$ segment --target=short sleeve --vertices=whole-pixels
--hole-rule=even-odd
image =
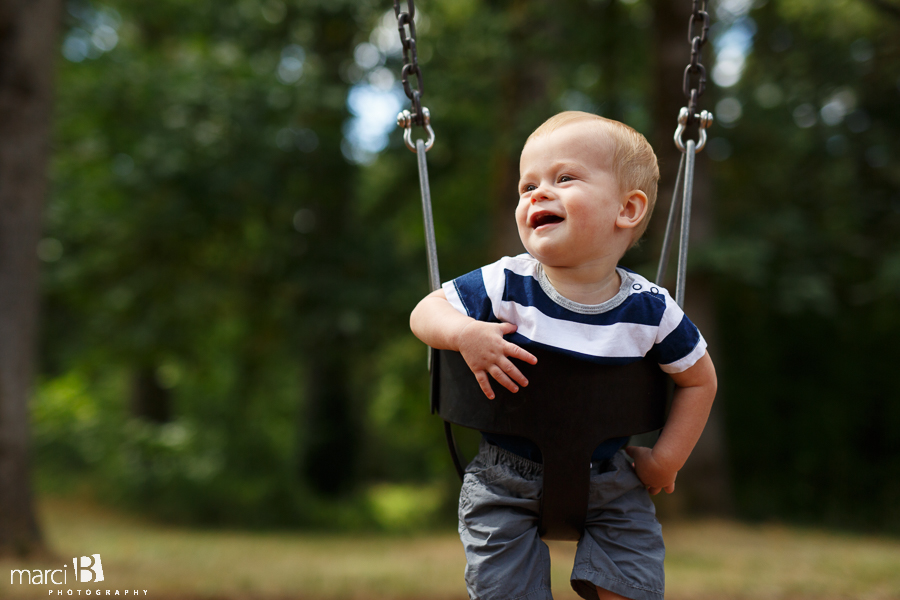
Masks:
[[[444,283],[442,288],[450,304],[460,312],[479,321],[495,321],[491,301],[486,289],[484,280],[483,269],[478,269],[458,278]]]
[[[659,332],[654,346],[654,350],[662,370],[668,373],[679,373],[691,367],[706,353],[707,343],[697,328],[674,301],[666,292],[666,308],[659,327]]]

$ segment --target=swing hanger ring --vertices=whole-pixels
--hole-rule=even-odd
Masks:
[[[409,110],[404,110],[398,114],[397,121],[398,126],[404,128],[404,132],[403,136],[405,144],[412,152],[417,153],[416,145],[412,140],[412,129],[415,119]],[[430,150],[433,145],[435,137],[434,131],[430,124],[430,112],[427,107],[422,107],[422,113],[424,126],[428,134],[424,147],[426,152]]]
[[[682,138],[685,129],[691,121],[699,123],[699,137],[694,151],[695,155],[704,149],[707,139],[707,135],[706,130],[713,124],[714,118],[712,113],[706,110],[701,111],[699,114],[693,114],[694,119],[690,119],[690,110],[686,107],[682,107],[679,114],[678,121],[678,125],[674,137],[675,146],[683,153],[687,151]]]

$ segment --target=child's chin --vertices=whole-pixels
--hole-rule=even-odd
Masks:
[[[550,266],[553,266],[561,262],[565,262],[565,255],[567,254],[560,249],[548,244],[544,245],[535,245],[529,252],[533,257],[543,264]]]

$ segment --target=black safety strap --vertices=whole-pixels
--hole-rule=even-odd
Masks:
[[[525,437],[537,445],[543,457],[543,486],[539,532],[546,539],[578,540],[582,532],[587,509],[590,474],[590,458],[595,448],[608,439],[626,437],[660,429],[664,423],[666,410],[665,387],[667,378],[653,359],[645,359],[626,365],[605,365],[576,359],[546,349],[528,348],[539,359],[536,366],[513,359],[530,384],[513,393],[495,384],[495,399],[486,398],[460,353],[440,350],[434,364],[440,375],[435,381],[433,400],[436,412],[445,420],[448,432],[451,423],[484,432]],[[447,433],[448,443],[458,471],[462,472],[462,465],[451,433]]]

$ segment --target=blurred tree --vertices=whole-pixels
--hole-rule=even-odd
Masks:
[[[345,375],[352,370],[364,304],[356,290],[365,285],[370,248],[352,242],[361,238],[351,207],[355,165],[342,154],[342,124],[348,117],[343,72],[357,27],[352,2],[119,2],[97,3],[75,0],[69,3],[57,135],[54,197],[48,216],[48,235],[62,250],[48,259],[44,285],[48,325],[44,336],[45,370],[56,375],[76,369],[101,382],[118,371],[131,379],[132,413],[163,425],[152,432],[183,431],[196,452],[171,474],[161,458],[144,456],[141,448],[122,451],[121,464],[106,466],[124,478],[129,497],[153,497],[162,507],[169,495],[147,493],[158,487],[193,496],[192,503],[173,502],[160,510],[215,519],[245,510],[247,521],[305,518],[294,498],[307,483],[322,493],[346,488],[354,475],[357,452],[331,457],[320,449],[351,440],[359,402]],[[108,417],[127,423],[127,415],[117,412]],[[326,480],[311,474],[328,471]],[[235,486],[241,493],[222,494]]]
[[[721,24],[716,34],[719,62],[712,76],[720,84],[716,115],[721,125],[710,140],[709,155],[719,161],[713,171],[716,196],[717,236],[698,253],[696,266],[715,277],[723,348],[722,377],[737,503],[741,514],[764,518],[776,515],[835,525],[900,530],[900,414],[897,410],[893,341],[900,332],[897,311],[900,216],[900,172],[896,158],[900,152],[900,48],[896,21],[868,3],[781,1],[754,7],[733,4],[720,7]]]
[[[885,14],[894,18],[900,18],[900,5],[884,0],[867,0],[870,4],[881,11]]]
[[[171,392],[160,385],[155,372],[147,368],[139,371],[133,377],[131,395],[131,411],[134,416],[158,423],[166,423],[172,420],[171,407]]]
[[[33,507],[30,471],[27,401],[31,390],[35,358],[38,312],[38,262],[36,251],[40,237],[42,207],[46,190],[46,168],[48,163],[54,67],[60,4],[57,0],[39,0],[34,2],[6,2],[0,5],[0,130],[3,134],[0,138],[0,554],[11,552],[26,554],[41,548],[42,542]]]
[[[425,352],[407,330],[408,311],[427,291],[416,164],[397,133],[384,128],[400,106],[398,36],[390,2],[73,0],[68,4],[51,198],[46,217],[42,389],[35,407],[37,448],[43,464],[63,465],[56,473],[91,472],[113,492],[174,518],[240,523],[353,525],[373,519],[375,483],[440,484],[449,504],[456,484],[437,420],[426,418]],[[899,64],[892,24],[867,3],[731,0],[714,4],[716,61],[706,54],[713,81],[702,106],[716,106],[717,124],[700,162],[688,301],[702,312],[718,311],[717,363],[738,508],[744,515],[800,515],[839,522],[854,508],[860,523],[896,523],[897,486],[875,484],[878,469],[894,474],[900,454],[888,352],[899,325],[894,309],[898,287],[896,135]],[[419,57],[438,141],[428,155],[443,279],[457,276],[519,248],[511,217],[519,151],[530,131],[558,109],[585,109],[628,122],[650,137],[661,156],[664,181],[671,186],[678,157],[670,145],[687,53],[687,2],[568,0],[562,2],[425,0],[418,3]],[[698,500],[719,502],[726,490],[721,447],[713,443],[708,462],[716,475],[696,487]],[[653,276],[659,228],[624,263]],[[663,186],[661,209],[671,195]]]

